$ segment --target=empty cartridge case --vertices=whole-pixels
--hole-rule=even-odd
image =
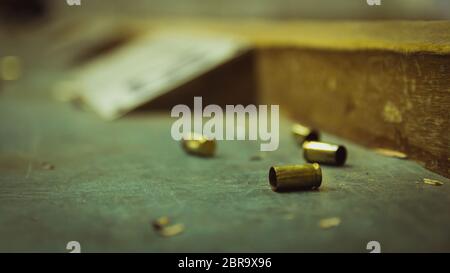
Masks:
[[[216,148],[216,143],[215,139],[210,139],[198,134],[193,133],[184,137],[182,140],[182,146],[185,151],[190,154],[205,157],[210,157],[214,156]]]
[[[318,131],[302,125],[298,124],[294,124],[291,129],[293,135],[296,141],[299,145],[301,145],[306,141],[318,141],[320,136]]]
[[[344,146],[314,141],[307,141],[303,143],[303,154],[305,159],[309,162],[314,162],[332,165],[342,165],[346,162],[347,152]]]
[[[270,185],[273,191],[281,192],[286,191],[305,190],[309,190],[319,188],[321,184],[322,180],[322,175],[320,165],[316,163],[311,164],[295,165],[274,166],[270,168],[269,175],[269,179]]]

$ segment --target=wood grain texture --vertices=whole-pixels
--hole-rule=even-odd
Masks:
[[[338,51],[292,48],[261,49],[258,59],[259,86],[262,102],[280,104],[280,109],[297,120],[309,125],[353,140],[359,143],[373,147],[387,147],[405,152],[410,157],[424,163],[426,167],[448,177],[449,173],[450,129],[449,125],[450,93],[450,55],[430,54],[425,53],[405,54],[388,51],[369,50],[361,51]]]

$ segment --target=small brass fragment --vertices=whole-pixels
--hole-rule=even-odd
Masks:
[[[160,236],[165,237],[171,237],[179,234],[183,232],[185,228],[183,224],[176,224],[170,225],[170,221],[169,217],[165,216],[158,218],[152,222],[152,225],[155,231],[157,231]]]
[[[162,229],[170,223],[170,221],[169,217],[165,216],[163,216],[158,218],[152,222],[152,226],[153,226],[155,230],[160,230]]]
[[[183,138],[181,142],[182,142],[182,146],[185,151],[190,154],[203,157],[212,157],[215,155],[216,147],[216,140],[207,138],[206,137],[199,134],[191,133]]]
[[[442,186],[444,183],[438,180],[426,178],[424,178],[423,181],[426,184],[436,186]]]
[[[319,227],[323,229],[327,229],[335,227],[339,225],[340,225],[341,221],[342,220],[338,217],[331,217],[329,218],[325,218],[320,220],[319,223]]]
[[[408,156],[404,153],[397,151],[389,149],[381,148],[378,148],[374,149],[374,151],[379,154],[384,156],[396,158],[402,159],[406,159],[407,157]]]
[[[166,237],[171,237],[177,235],[181,233],[185,230],[185,228],[183,224],[175,224],[163,228],[159,233],[161,236]]]

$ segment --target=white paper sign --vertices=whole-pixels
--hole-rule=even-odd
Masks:
[[[115,119],[143,104],[191,80],[232,59],[247,49],[247,45],[241,41],[226,37],[189,35],[185,34],[161,33],[143,38],[131,43],[109,56],[98,59],[80,71],[76,78],[77,85],[81,88],[80,96],[84,102],[102,117],[106,119]]]

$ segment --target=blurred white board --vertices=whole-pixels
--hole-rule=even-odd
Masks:
[[[248,48],[245,42],[228,37],[170,33],[160,33],[144,37],[121,48],[112,54],[94,61],[77,73],[75,79],[78,89],[78,97],[103,118],[110,120],[115,119],[143,104],[190,81],[195,78],[238,56]]]

